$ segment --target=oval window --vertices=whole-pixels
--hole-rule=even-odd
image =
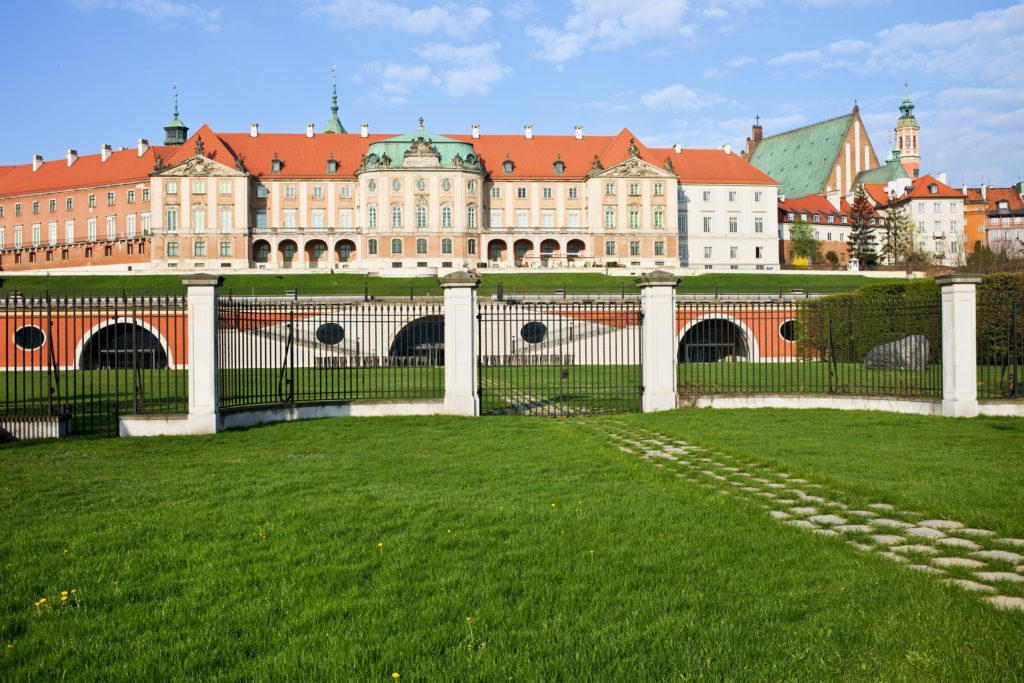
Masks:
[[[321,343],[327,345],[336,345],[343,341],[345,337],[345,332],[344,328],[336,323],[323,323],[315,332],[316,339]]]
[[[368,191],[371,192],[375,192],[377,188],[377,184],[375,180],[370,180],[368,183]]]
[[[450,191],[452,186],[450,180],[446,178],[446,179],[443,180],[442,187],[445,192],[449,192]]]
[[[520,333],[523,340],[531,344],[537,344],[543,341],[547,334],[548,329],[544,323],[537,321],[532,321],[525,324],[521,329]]]
[[[418,179],[417,183],[417,187],[418,191],[422,192],[426,190],[427,185],[425,180],[421,178],[422,179]]]
[[[393,179],[391,186],[393,191],[397,192],[401,190],[401,181],[397,179],[395,179],[394,181]]]
[[[22,349],[30,351],[38,349],[45,343],[45,334],[39,327],[33,326],[25,326],[15,331],[14,336],[15,344]]]
[[[796,320],[788,320],[781,324],[779,331],[780,336],[785,340],[791,342],[796,341],[797,333]]]

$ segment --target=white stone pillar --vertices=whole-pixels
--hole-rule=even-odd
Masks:
[[[655,270],[640,277],[637,282],[641,292],[642,318],[641,324],[642,346],[641,352],[643,393],[642,400],[643,413],[676,409],[676,383],[677,361],[675,288],[679,282],[679,277],[665,271]]]
[[[982,279],[972,275],[947,275],[938,277],[936,281],[941,287],[943,391],[943,415],[950,417],[976,417],[979,413],[977,397],[976,312],[976,286]]]
[[[439,280],[444,292],[444,316],[445,394],[444,405],[445,415],[479,416],[478,376],[478,356],[479,340],[477,322],[477,289],[481,281],[475,274],[464,271],[450,273]]]
[[[187,288],[187,324],[189,367],[189,401],[188,432],[192,434],[216,433],[219,428],[216,339],[218,324],[217,306],[218,290],[223,281],[223,277],[206,274],[196,274],[183,277],[183,283]]]

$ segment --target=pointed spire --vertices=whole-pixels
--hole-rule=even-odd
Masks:
[[[338,116],[339,107],[338,103],[336,79],[336,67],[332,66],[332,82],[331,117],[325,126],[323,133],[344,133],[346,132]]]
[[[173,87],[173,100],[172,121],[164,127],[165,133],[165,145],[172,146],[182,145],[187,140],[188,127],[179,119],[178,92],[175,84]]]

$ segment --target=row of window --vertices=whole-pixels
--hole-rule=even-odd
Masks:
[[[192,257],[201,258],[207,255],[206,241],[195,241],[193,244],[193,250]],[[168,258],[180,256],[180,243],[176,241],[168,241],[166,244],[166,254]],[[230,241],[221,241],[219,245],[219,256],[223,258],[229,258],[232,254],[232,245]]]
[[[206,214],[206,206],[197,204],[192,207],[192,232],[198,234],[204,233],[207,227]],[[225,233],[232,233],[233,221],[233,206],[220,206],[217,213],[218,218],[217,225],[220,232]],[[165,211],[165,228],[170,234],[179,231],[179,206],[168,206]]]
[[[729,259],[739,259],[740,246],[729,246]],[[754,246],[754,256],[755,260],[760,260],[764,258],[764,252],[765,248],[762,246]],[[705,261],[713,258],[714,250],[713,246],[704,246],[703,251]],[[688,245],[682,243],[679,247],[679,254],[681,259],[688,259]]]
[[[739,233],[739,218],[735,216],[728,217],[728,232],[734,234]],[[714,218],[706,215],[703,219],[703,233],[714,233]],[[679,233],[685,235],[688,231],[688,221],[686,215],[679,215]],[[761,216],[754,219],[754,230],[755,234],[762,234],[764,231],[764,220]]]
[[[821,214],[800,214],[800,220],[806,222],[821,223]],[[834,224],[836,221],[836,216],[832,215],[825,216],[827,224]],[[787,220],[793,222],[797,219],[795,213],[789,212],[791,213],[787,213]],[[844,216],[840,216],[840,222],[843,224],[848,224],[849,220],[848,216],[842,215]],[[869,219],[870,224],[875,224],[875,219]]]
[[[959,202],[950,202],[948,205],[949,209],[949,213],[957,213],[961,211]],[[919,201],[917,204],[917,212],[922,213],[927,211],[927,202],[923,201]],[[933,202],[933,213],[942,213],[942,202]]]
[[[617,256],[617,242],[609,240],[605,242],[605,256]],[[641,256],[641,243],[638,241],[629,241],[629,256]],[[665,256],[665,242],[660,240],[654,242],[654,256]]]
[[[126,191],[126,200],[128,204],[135,204],[137,200],[137,192],[134,188]],[[116,192],[110,191],[106,193],[106,206],[116,206]],[[48,213],[57,213],[58,200],[52,197],[47,203]],[[31,201],[31,215],[38,215],[41,211],[41,200]],[[74,197],[68,197],[64,198],[64,206],[66,211],[72,211],[74,207]],[[87,200],[89,208],[95,208],[97,204],[97,194],[89,194]],[[14,203],[14,217],[23,216],[22,203]],[[149,188],[143,188],[141,194],[143,202],[148,202],[150,198],[150,192]],[[0,204],[0,219],[5,218],[5,206]]]
[[[127,244],[125,248],[125,254],[129,256],[135,255],[136,251],[136,244]],[[61,260],[66,261],[70,259],[70,250],[66,248],[60,250]],[[90,259],[94,256],[92,247],[86,247],[83,252],[84,259]],[[106,258],[113,256],[113,247],[109,245],[104,246],[103,254]],[[54,250],[46,250],[45,255],[45,262],[52,262],[54,259]],[[29,252],[28,257],[28,263],[37,263],[37,253],[33,252]],[[145,254],[145,243],[139,243],[137,246],[137,252],[140,256]],[[21,253],[14,253],[14,264],[20,264],[23,262]]]
[[[129,214],[125,216],[125,229],[123,237],[133,239],[141,234],[146,235],[150,230],[150,214],[146,213],[139,216],[135,214]],[[118,238],[117,216],[107,216],[105,220],[105,240],[114,240]],[[59,226],[58,221],[49,221],[46,226],[46,236],[48,245],[56,245],[59,241]],[[69,244],[75,243],[75,219],[64,220],[64,243]],[[98,218],[89,218],[86,222],[87,230],[86,241],[96,241],[98,237]],[[36,223],[30,226],[32,246],[41,246],[43,239],[42,224]],[[24,227],[16,224],[13,228],[13,248],[20,248],[24,246]],[[6,227],[0,227],[0,249],[6,248]]]
[[[191,189],[191,193],[195,195],[207,194],[207,184],[205,179],[200,178],[192,179]],[[233,191],[233,182],[230,180],[220,180],[218,183],[218,193],[221,195],[231,195]],[[178,179],[167,179],[165,182],[165,193],[169,195],[177,195],[179,191]]]
[[[709,202],[713,201],[715,196],[713,190],[702,190],[702,201]],[[739,195],[738,190],[727,190],[728,202],[733,203],[738,201]],[[680,187],[678,191],[678,197],[680,202],[686,203],[690,201],[689,197],[684,188]],[[755,203],[762,203],[764,198],[764,191],[754,191],[753,195]]]

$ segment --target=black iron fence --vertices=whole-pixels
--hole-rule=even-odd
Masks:
[[[1,301],[3,321],[2,357],[4,376],[0,388],[0,412],[7,433],[19,430],[15,425],[24,424],[23,434],[35,435],[38,427],[54,420],[66,421],[69,434],[115,435],[118,431],[118,417],[127,414],[154,413],[179,413],[187,411],[187,310],[183,296],[139,296],[124,294],[106,297],[8,297]]]
[[[271,404],[370,399],[424,399],[444,397],[444,317],[441,303],[384,303],[355,300],[278,298],[222,298],[218,305],[218,385],[221,408]]]
[[[1012,295],[979,297],[976,316],[977,348],[978,397],[982,399],[1024,399],[1024,296]]]
[[[678,365],[678,390],[682,401],[702,395],[729,394],[818,394],[939,398],[942,394],[941,307],[939,297],[862,298],[847,296],[826,298],[731,301],[682,300],[677,303]]]
[[[482,414],[574,415],[631,412],[641,410],[641,310],[637,301],[580,302],[554,300],[481,304],[479,311],[479,391]]]

